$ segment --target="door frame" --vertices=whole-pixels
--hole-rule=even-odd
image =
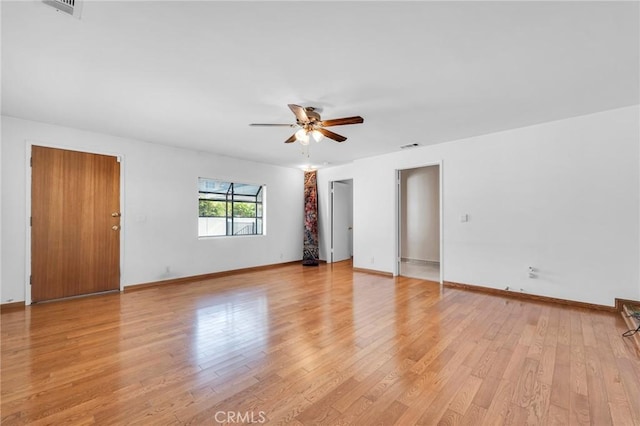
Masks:
[[[347,178],[345,179],[337,179],[329,181],[329,192],[330,198],[329,202],[330,230],[330,248],[327,263],[333,263],[334,245],[334,182],[340,182],[351,181],[351,210],[353,216],[353,178]],[[352,230],[351,239],[351,253],[353,257],[353,232]],[[352,225],[353,228],[353,222]]]
[[[439,282],[442,287],[444,281],[444,223],[443,171],[443,160],[437,161],[395,170],[394,178],[395,180],[395,197],[396,201],[395,218],[395,251],[394,276],[400,276],[401,248],[402,203],[401,192],[401,181],[400,177],[401,171],[433,166],[439,166],[439,189],[439,221],[439,241],[440,251]]]
[[[91,154],[104,155],[115,157],[120,161],[120,212],[125,211],[124,184],[124,169],[125,159],[123,154],[93,149],[87,149],[75,146],[58,144],[28,139],[26,142],[25,170],[26,184],[26,198],[25,221],[26,232],[25,253],[25,305],[31,305],[32,303],[30,278],[31,274],[31,220],[32,176],[31,159],[33,146],[40,146],[50,148],[80,152]],[[119,263],[120,269],[119,288],[122,293],[124,289],[122,278],[124,265],[123,261],[125,233],[125,215],[121,216],[120,232]]]

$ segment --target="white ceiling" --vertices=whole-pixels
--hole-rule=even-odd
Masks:
[[[80,21],[37,1],[2,2],[2,114],[152,142],[286,166],[329,163],[337,164],[368,156],[396,151],[400,145],[411,143],[426,145],[639,103],[639,2],[345,2],[97,1],[85,0]],[[364,124],[331,128],[349,139],[341,144],[327,140],[311,145],[310,158],[303,156],[300,144],[283,144],[293,129],[248,127],[249,122],[294,123],[288,103],[320,107],[323,119],[362,115]]]

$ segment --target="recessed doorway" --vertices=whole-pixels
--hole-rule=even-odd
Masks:
[[[351,259],[353,252],[353,180],[334,181],[331,182],[331,251],[330,262],[337,262]]]
[[[442,273],[441,180],[440,165],[436,164],[417,168],[398,170],[398,275],[428,280],[442,283]]]

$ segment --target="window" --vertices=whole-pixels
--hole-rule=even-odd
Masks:
[[[258,185],[228,182],[205,178],[199,178],[198,182],[199,190],[199,216],[198,237],[219,236],[254,235],[262,235],[264,231],[264,212],[265,186]]]

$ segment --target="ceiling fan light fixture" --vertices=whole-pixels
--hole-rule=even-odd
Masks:
[[[312,137],[315,141],[316,142],[320,142],[324,137],[324,135],[319,131],[314,129],[310,132]]]
[[[308,145],[310,140],[309,135],[306,129],[302,128],[295,133],[295,135],[296,139],[303,145]]]

